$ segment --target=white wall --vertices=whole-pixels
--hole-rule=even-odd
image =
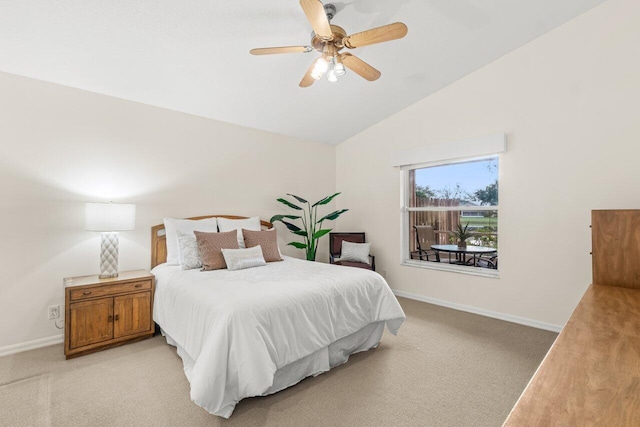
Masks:
[[[636,0],[611,0],[541,37],[339,145],[336,152],[337,188],[343,191],[337,207],[349,207],[352,213],[339,224],[342,230],[365,229],[375,251],[378,270],[386,270],[389,283],[393,288],[422,296],[555,325],[563,325],[591,280],[590,237],[590,210],[597,209],[640,208],[640,54],[640,3]],[[494,279],[400,266],[400,172],[389,165],[394,150],[426,146],[485,135],[505,131],[508,136],[508,152],[500,157],[500,279]]]
[[[0,223],[3,227],[0,237],[0,302],[0,348],[61,334],[46,315],[47,305],[58,304],[64,307],[62,277],[99,273],[99,235],[84,231],[84,201],[111,201],[137,203],[137,227],[135,231],[120,233],[120,270],[148,268],[150,263],[150,226],[161,223],[164,216],[184,217],[208,214],[257,215],[267,220],[274,214],[288,211],[274,199],[290,192],[316,200],[335,190],[335,147],[241,127],[20,77],[0,73]],[[303,162],[293,159],[302,151],[314,162]],[[303,256],[303,252],[289,247],[284,253]],[[328,251],[326,240],[318,253],[325,258]],[[280,236],[289,241],[291,234],[280,229]]]

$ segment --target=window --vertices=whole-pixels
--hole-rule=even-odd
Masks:
[[[405,190],[402,213],[402,221],[404,234],[403,245],[403,263],[491,276],[497,275],[498,261],[498,208],[499,162],[498,155],[457,162],[442,163],[425,167],[416,166],[408,167],[403,170],[403,178]]]

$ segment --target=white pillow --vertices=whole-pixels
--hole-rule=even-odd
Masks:
[[[193,269],[202,267],[202,262],[199,254],[196,237],[194,234],[186,234],[178,233],[178,243],[180,264],[183,270]]]
[[[167,256],[167,265],[180,265],[179,249],[178,244],[178,231],[182,234],[193,234],[193,231],[213,232],[217,232],[217,218],[211,218],[200,220],[190,220],[166,218],[164,220],[166,236]]]
[[[226,232],[234,230],[237,230],[237,234],[238,244],[240,248],[245,248],[244,239],[242,233],[242,229],[253,231],[261,231],[260,217],[253,217],[246,219],[236,219],[218,218],[218,226],[220,232]]]
[[[355,243],[347,241],[342,241],[342,247],[341,252],[340,261],[346,261],[359,262],[369,264],[370,243]]]
[[[266,265],[261,246],[259,245],[250,248],[238,249],[221,249],[228,270],[238,270],[260,266]]]

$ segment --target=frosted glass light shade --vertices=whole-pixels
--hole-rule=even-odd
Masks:
[[[85,230],[90,231],[110,232],[132,230],[135,228],[135,222],[136,204],[99,203],[85,203]]]

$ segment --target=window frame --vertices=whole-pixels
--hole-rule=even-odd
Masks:
[[[422,268],[434,270],[447,271],[470,275],[494,278],[500,278],[500,270],[459,265],[454,264],[433,262],[411,259],[410,250],[410,239],[411,237],[409,227],[410,221],[409,216],[411,212],[430,211],[454,211],[459,209],[451,209],[448,207],[410,207],[409,203],[411,199],[410,178],[410,171],[424,168],[465,163],[487,159],[494,158],[498,159],[498,173],[500,170],[500,163],[501,159],[499,153],[494,153],[485,155],[415,164],[408,165],[400,167],[401,177],[401,199],[400,203],[401,219],[400,223],[401,229],[401,238],[400,265],[406,266]],[[495,206],[461,206],[459,211],[494,211],[499,212],[499,205]],[[500,215],[498,215],[498,225],[500,222]],[[500,177],[498,177],[498,185],[500,182]]]

